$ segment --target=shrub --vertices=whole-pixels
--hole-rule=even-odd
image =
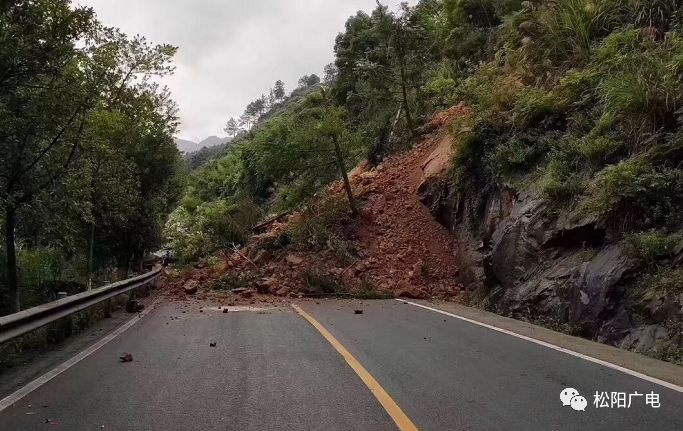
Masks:
[[[579,152],[593,165],[599,166],[608,160],[610,156],[620,151],[623,147],[623,145],[605,136],[600,136],[594,137],[589,135],[581,140],[578,145]]]
[[[540,21],[546,28],[544,39],[547,55],[559,62],[571,63],[584,61],[589,58],[591,47],[595,41],[605,36],[622,23],[624,19],[624,12],[621,0],[558,0],[554,6],[550,6],[540,15]]]
[[[499,182],[513,178],[515,174],[528,171],[545,151],[547,147],[544,139],[540,139],[530,140],[514,136],[494,148],[488,158],[487,162],[490,163],[492,171],[495,177]]]
[[[341,222],[350,218],[348,205],[343,196],[326,196],[312,204],[295,220],[290,223],[288,230],[293,243],[316,249],[329,249],[343,257],[350,253],[341,229]]]
[[[554,203],[566,203],[574,197],[581,193],[584,187],[583,178],[581,174],[581,156],[579,152],[574,138],[568,137],[553,148],[550,155],[550,160],[544,171],[543,176],[540,182],[541,189],[549,200]]]
[[[193,213],[180,205],[169,217],[164,230],[164,236],[168,244],[177,254],[182,261],[189,261],[210,253],[218,249],[229,247],[235,244],[242,244],[246,242],[250,233],[252,226],[256,224],[261,216],[260,209],[252,202],[248,200],[243,200],[237,203],[232,203],[226,200],[217,200],[200,204]]]
[[[558,99],[552,92],[548,92],[540,89],[530,88],[523,92],[518,99],[512,112],[511,122],[516,128],[520,129],[537,126],[549,115],[561,113],[564,109],[559,103]]]
[[[659,260],[672,256],[677,250],[683,240],[683,236],[679,233],[673,234],[668,234],[658,231],[645,232],[627,235],[624,240],[625,247],[632,256],[647,264],[652,264]]]
[[[594,213],[605,217],[619,213],[629,213],[633,215],[643,223],[674,223],[679,216],[676,203],[680,201],[682,181],[681,170],[675,169],[654,167],[642,157],[634,157],[615,165],[607,167],[600,172],[590,189],[590,195],[585,203],[585,208]]]
[[[446,107],[454,101],[454,97],[456,86],[455,79],[439,77],[430,82],[424,89],[424,95],[429,98],[433,107],[440,108]]]

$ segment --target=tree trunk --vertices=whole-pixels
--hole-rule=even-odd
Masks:
[[[345,166],[343,157],[340,145],[338,140],[338,136],[334,135],[332,138],[334,144],[337,161],[343,179],[344,185],[351,210],[352,215],[356,216],[357,212],[355,201]]]
[[[5,241],[7,260],[7,284],[15,312],[21,311],[21,304],[20,293],[18,284],[15,239],[16,217],[16,209],[9,205],[6,210]]]
[[[405,113],[407,125],[412,137],[414,134],[414,130],[413,123],[408,102],[408,94],[406,81],[405,74],[405,68],[402,61],[401,63],[400,70],[403,102],[403,106]]]
[[[88,244],[88,251],[87,274],[87,286],[88,290],[92,290],[92,280],[93,268],[94,250],[95,228],[95,224],[94,222],[90,224]]]

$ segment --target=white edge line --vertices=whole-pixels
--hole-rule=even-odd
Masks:
[[[0,412],[15,404],[29,394],[72,367],[95,352],[130,328],[152,311],[162,298],[156,300],[140,313],[113,331],[97,342],[43,375],[37,378],[0,401]]]
[[[674,384],[615,364],[549,343],[488,324],[464,317],[435,308],[398,298],[395,300],[405,303],[464,321],[521,339],[570,355],[613,369],[649,382],[657,384],[678,392],[683,393],[683,387]]]

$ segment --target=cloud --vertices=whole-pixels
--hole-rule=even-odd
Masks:
[[[293,89],[300,76],[313,73],[322,74],[323,66],[333,61],[333,46],[336,35],[343,30],[346,19],[360,10],[368,11],[375,7],[375,0],[138,0],[74,0],[78,4],[93,7],[104,24],[119,27],[129,35],[140,34],[155,42],[173,44],[180,48],[175,62],[177,67],[176,74],[164,80],[171,90],[180,108],[181,124],[180,137],[198,141],[210,135],[221,135],[227,118],[239,116],[250,101],[267,92],[277,79],[283,80],[289,90]]]

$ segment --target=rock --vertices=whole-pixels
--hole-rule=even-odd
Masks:
[[[210,342],[210,347],[216,347],[217,345],[217,343],[215,342]]]
[[[133,355],[129,353],[125,353],[120,356],[120,362],[124,363],[127,362],[132,362],[133,360]]]
[[[189,295],[193,295],[197,293],[199,285],[198,281],[194,279],[189,279],[191,280],[187,280],[183,286],[183,290],[185,294]]]
[[[253,297],[253,296],[255,293],[255,291],[250,289],[245,289],[245,290],[239,293],[239,295],[243,298],[247,299]]]
[[[256,289],[257,293],[261,294],[265,294],[270,293],[271,288],[276,285],[277,279],[273,277],[265,277],[256,282]]]
[[[293,266],[297,266],[303,263],[303,259],[297,256],[292,254],[288,254],[286,257],[286,261],[289,265]]]
[[[355,309],[354,312],[354,314],[359,315],[359,314],[363,314],[363,310],[359,309]]]
[[[280,296],[286,296],[291,293],[292,289],[289,287],[285,286],[283,287],[282,287],[275,292],[275,295]]]
[[[665,294],[659,295],[648,303],[645,307],[653,320],[658,323],[664,323],[668,321],[683,321],[683,293],[677,295],[671,291]]]
[[[620,343],[620,347],[642,353],[646,353],[656,347],[660,342],[668,340],[669,336],[668,331],[664,327],[657,325],[647,325],[649,326],[640,327],[631,331],[629,335]]]
[[[403,298],[418,299],[425,299],[428,295],[424,291],[412,285],[408,282],[404,280],[398,283],[395,293],[397,297]]]

